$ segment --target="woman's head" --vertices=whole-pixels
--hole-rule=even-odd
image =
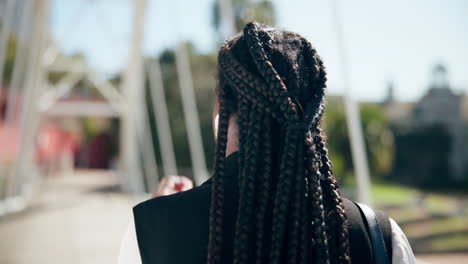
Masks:
[[[208,263],[220,263],[221,259],[223,205],[224,195],[224,165],[230,116],[235,115],[239,129],[239,191],[240,197],[234,245],[234,263],[247,263],[254,259],[259,263],[349,263],[349,252],[346,216],[336,182],[332,175],[330,162],[322,133],[319,124],[324,108],[324,94],[326,75],[322,61],[310,43],[300,35],[267,27],[252,22],[247,24],[242,33],[227,41],[220,50],[218,60],[219,85],[217,90],[219,109],[216,155],[210,218],[210,236]]]
[[[244,34],[239,34],[226,42],[221,49],[219,55],[219,71],[220,83],[218,87],[218,97],[221,92],[226,92],[226,102],[230,112],[237,112],[237,96],[243,96],[259,102],[263,99],[274,104],[266,110],[280,110],[275,112],[285,115],[292,113],[277,108],[283,103],[289,104],[288,99],[299,100],[294,104],[302,106],[311,103],[317,103],[323,95],[324,84],[326,80],[325,73],[320,59],[310,45],[310,43],[301,36],[292,32],[282,31],[267,27],[261,26],[255,23],[249,23],[244,30]],[[238,88],[245,87],[246,84],[235,84],[234,76],[230,76],[233,72],[237,77],[244,80],[247,84],[258,85],[253,89],[239,90],[231,88]],[[259,92],[263,97],[255,96]],[[222,87],[227,84],[230,88]],[[299,115],[302,111],[296,111]]]

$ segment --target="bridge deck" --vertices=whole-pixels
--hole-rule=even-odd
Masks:
[[[114,192],[112,186],[115,186],[115,179],[110,172],[81,171],[68,176],[60,177],[50,177],[43,183],[42,190],[30,208],[25,211],[0,220],[0,263],[7,264],[25,264],[38,263],[59,264],[66,263],[75,264],[115,263],[121,238],[131,214],[131,206],[143,199],[129,196],[118,192]]]

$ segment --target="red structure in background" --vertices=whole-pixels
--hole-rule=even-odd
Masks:
[[[37,161],[42,164],[47,164],[59,159],[65,153],[71,153],[73,158],[75,158],[77,154],[78,148],[81,143],[78,136],[75,134],[65,130],[59,126],[50,124],[40,128],[37,138],[38,139],[36,144],[35,153]],[[18,121],[5,124],[2,119],[0,122],[0,162],[12,163],[19,153],[18,154],[20,141],[19,134],[20,134]]]
[[[79,131],[68,131],[58,122],[47,120],[41,126],[36,137],[35,155],[36,159],[41,166],[53,169],[58,160],[65,155],[69,155],[73,162],[80,167],[93,168],[109,168],[111,145],[116,144],[114,138],[108,131],[104,131],[93,137],[87,142],[83,141]],[[5,123],[7,106],[6,101],[7,96],[4,91],[0,100],[0,162],[8,164],[13,162],[20,153],[18,153],[20,142],[20,129],[18,100],[14,100],[15,104],[9,121]],[[90,100],[82,99],[75,99],[71,101],[78,101],[85,102]],[[62,101],[70,101],[68,98]]]
[[[109,168],[110,157],[111,153],[110,147],[114,142],[112,135],[109,133],[104,132],[97,135],[93,138],[89,144],[89,162],[88,166],[91,168],[99,168],[104,169]]]
[[[71,132],[65,130],[59,126],[50,124],[41,128],[39,134],[39,138],[38,143],[36,149],[36,156],[39,162],[46,162],[51,160],[55,160],[59,159],[62,154],[67,153],[71,153],[74,158],[76,157],[80,142],[79,136]]]

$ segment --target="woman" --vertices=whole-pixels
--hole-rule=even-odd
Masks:
[[[325,68],[316,51],[306,39],[295,33],[273,29],[253,22],[247,24],[242,33],[227,41],[219,51],[217,100],[215,107],[216,152],[214,173],[212,178],[200,186],[187,191],[155,198],[137,205],[134,209],[135,231],[130,230],[123,244],[121,259],[131,256],[144,263],[338,263],[373,263],[372,247],[362,215],[353,203],[341,197],[336,180],[332,175],[331,164],[320,123],[324,110],[324,97],[326,77]],[[393,220],[387,221],[389,234],[385,248],[394,263],[414,263],[414,256],[405,236]],[[179,180],[175,180],[170,186],[188,186]]]

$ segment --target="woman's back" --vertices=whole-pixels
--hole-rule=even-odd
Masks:
[[[144,202],[134,208],[134,216],[139,250],[143,263],[206,263],[208,237],[209,229],[208,225],[212,183],[211,179],[191,190],[167,196],[158,197]],[[238,153],[233,153],[226,160],[226,189],[225,196],[224,231],[223,255],[222,263],[233,263],[233,244],[238,204],[238,193],[237,171]],[[372,263],[372,247],[365,223],[357,207],[349,200],[343,199],[349,223],[350,253],[352,263]],[[398,241],[398,248],[392,249],[392,233],[390,222],[381,221],[383,225],[385,243],[391,260],[393,250],[399,255],[410,249],[406,241]],[[397,256],[394,263],[403,263],[400,256]]]

